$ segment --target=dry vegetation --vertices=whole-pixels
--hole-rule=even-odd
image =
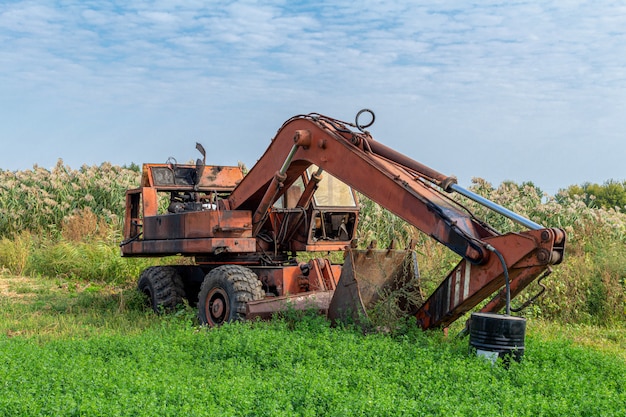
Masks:
[[[0,171],[0,268],[15,275],[21,275],[74,278],[78,280],[111,283],[133,283],[141,269],[149,264],[150,260],[120,259],[118,246],[121,236],[121,219],[123,215],[125,190],[138,185],[140,173],[136,166],[125,168],[105,163],[99,166],[84,166],[76,171],[59,161],[51,171],[35,166],[31,171]],[[545,281],[549,292],[529,309],[526,315],[558,319],[569,322],[589,322],[604,323],[625,319],[626,255],[626,214],[618,208],[589,207],[590,196],[562,192],[555,196],[547,196],[531,184],[504,183],[497,187],[475,178],[471,190],[536,222],[551,227],[563,227],[568,233],[566,261],[554,269],[554,273]],[[417,250],[424,290],[428,293],[458,261],[456,255],[370,201],[364,199],[358,240],[364,243],[376,238],[379,247],[384,247],[393,239],[403,243],[415,238],[419,242]],[[463,201],[473,212],[502,232],[519,230],[511,221],[471,202]],[[532,285],[522,300],[539,289]]]

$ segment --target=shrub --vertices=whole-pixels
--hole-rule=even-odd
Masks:
[[[80,280],[111,283],[120,283],[136,279],[141,271],[155,261],[147,259],[121,258],[118,245],[101,241],[89,242],[72,242],[64,240],[60,241],[45,241],[31,253],[30,259],[25,272],[32,275],[37,274],[50,277],[62,277]]]
[[[17,234],[11,239],[4,237],[0,238],[0,266],[8,270],[11,274],[18,275],[22,275],[27,266],[29,257],[33,243],[33,238],[29,232],[22,232]]]

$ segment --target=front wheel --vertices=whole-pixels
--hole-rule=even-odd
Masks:
[[[199,319],[201,323],[213,327],[229,322],[245,318],[246,306],[247,302],[265,298],[261,283],[255,273],[249,269],[238,265],[224,265],[211,270],[206,276],[202,284],[198,301]]]

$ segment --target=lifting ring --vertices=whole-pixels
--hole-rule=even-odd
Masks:
[[[375,119],[375,115],[373,111],[369,109],[361,109],[357,114],[355,120],[355,124],[358,129],[362,132],[364,132],[364,129],[369,127],[374,123]],[[371,114],[371,120],[368,124],[364,124],[364,125],[359,124],[359,118],[363,113],[367,113]]]

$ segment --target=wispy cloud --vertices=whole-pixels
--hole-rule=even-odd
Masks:
[[[83,152],[96,148],[95,156],[121,163],[139,160],[143,155],[163,159],[181,145],[172,136],[201,135],[217,131],[230,134],[239,144],[262,132],[262,138],[272,134],[285,117],[305,111],[336,112],[350,116],[361,106],[372,106],[386,118],[377,127],[389,143],[418,158],[425,152],[434,166],[463,177],[475,175],[522,180],[547,177],[556,163],[560,177],[549,181],[563,185],[597,179],[592,168],[582,170],[576,167],[590,158],[602,160],[604,177],[619,177],[619,171],[607,169],[616,159],[599,151],[579,157],[580,149],[593,141],[616,147],[625,155],[623,136],[626,95],[626,7],[616,3],[540,2],[447,2],[425,5],[369,0],[356,5],[348,1],[231,1],[225,2],[132,0],[127,2],[77,1],[58,2],[13,1],[0,4],[0,103],[4,117],[0,132],[5,151],[0,160],[0,168],[19,169],[35,164],[52,165],[60,155],[75,166],[89,161]],[[511,169],[491,161],[505,159],[514,147],[529,165]],[[250,164],[267,143],[255,141],[248,148]],[[241,149],[224,150],[220,157],[241,158]],[[112,143],[128,146],[128,153],[106,149]],[[407,142],[418,130],[424,139],[419,145]],[[462,156],[474,155],[473,161],[454,160],[454,149]],[[47,152],[33,155],[33,144],[40,144]],[[145,141],[162,145],[145,152]],[[89,134],[90,144],[74,145]],[[55,145],[43,145],[52,139]]]

